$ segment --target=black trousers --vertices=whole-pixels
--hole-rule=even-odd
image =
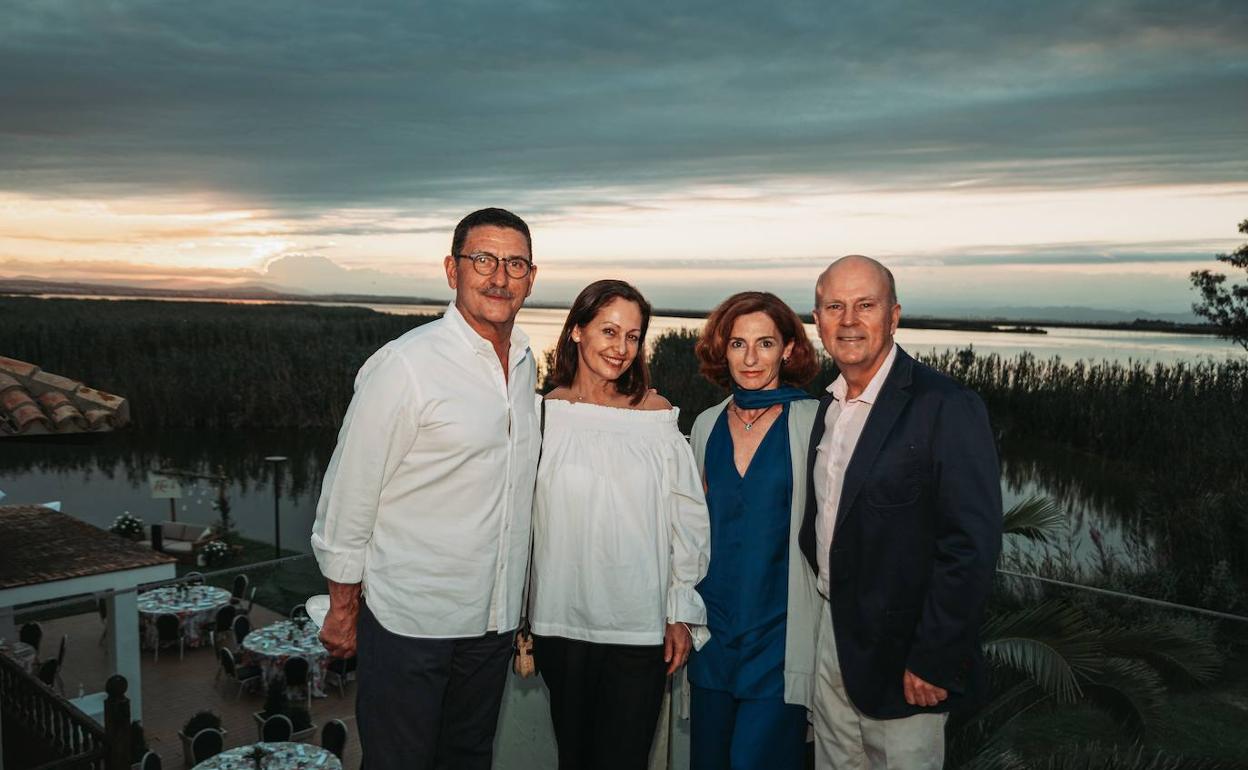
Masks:
[[[662,645],[648,646],[601,644],[555,637],[535,637],[534,649],[536,660],[550,695],[552,720],[558,748],[559,770],[643,770],[647,767],[666,682],[666,668]]]
[[[457,639],[420,639],[393,634],[381,626],[366,606],[362,604],[357,629],[358,655],[356,710],[362,750],[362,770],[489,770],[492,763],[493,742],[511,654],[511,633],[488,633],[481,637]]]

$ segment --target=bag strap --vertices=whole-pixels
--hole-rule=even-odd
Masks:
[[[535,535],[531,523],[530,530],[530,546],[526,570],[524,593],[524,606],[521,618],[520,627],[521,632],[527,635],[531,633],[530,615],[531,609],[532,574],[535,540]],[[544,433],[546,413],[546,399],[542,398],[540,407],[539,428],[539,437],[544,445]],[[540,464],[542,448],[539,444],[538,464]],[[536,471],[535,473],[535,489],[536,487]]]

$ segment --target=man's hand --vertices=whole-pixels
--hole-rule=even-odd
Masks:
[[[685,663],[692,647],[692,638],[689,630],[684,623],[676,622],[666,624],[664,643],[664,661],[668,664],[667,675],[671,675]]]
[[[938,687],[927,682],[915,675],[907,669],[903,676],[903,689],[906,702],[913,706],[932,707],[943,701],[949,696],[946,689]]]
[[[360,606],[361,584],[344,584],[328,581],[330,601],[330,607],[320,631],[319,637],[322,644],[334,658],[349,658],[355,655],[357,646],[356,629]]]

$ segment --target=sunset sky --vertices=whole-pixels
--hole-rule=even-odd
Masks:
[[[903,306],[920,312],[1070,305],[1181,314],[1194,300],[1185,276],[1243,241],[1235,226],[1248,216],[1248,4],[1237,2],[691,3],[546,2],[342,3],[15,0],[6,4],[0,32],[0,275],[164,286],[261,283],[288,289],[449,297],[440,265],[457,218],[478,206],[504,205],[533,226],[538,299],[566,302],[585,282],[602,277],[629,278],[660,306],[708,307],[735,289],[770,288],[805,310],[817,272],[830,258],[853,252],[875,255],[896,269]]]

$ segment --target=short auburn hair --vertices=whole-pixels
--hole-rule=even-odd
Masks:
[[[772,293],[749,291],[732,295],[717,307],[709,316],[702,334],[695,346],[695,352],[700,364],[700,373],[712,382],[723,387],[731,387],[732,381],[726,357],[727,346],[734,324],[739,317],[757,312],[766,313],[777,326],[784,346],[793,341],[793,348],[787,362],[782,363],[779,379],[786,384],[802,387],[809,383],[819,370],[816,352],[799,317],[789,306]]]
[[[632,363],[615,382],[616,392],[628,396],[631,404],[637,405],[645,398],[651,382],[646,357],[646,335],[651,315],[651,305],[635,287],[622,280],[605,279],[593,282],[584,288],[574,301],[556,344],[553,371],[551,380],[556,387],[570,387],[575,377],[579,363],[578,344],[571,339],[572,331],[578,327],[583,328],[590,324],[604,306],[616,298],[632,302],[638,306],[641,316],[640,335],[637,354]]]

